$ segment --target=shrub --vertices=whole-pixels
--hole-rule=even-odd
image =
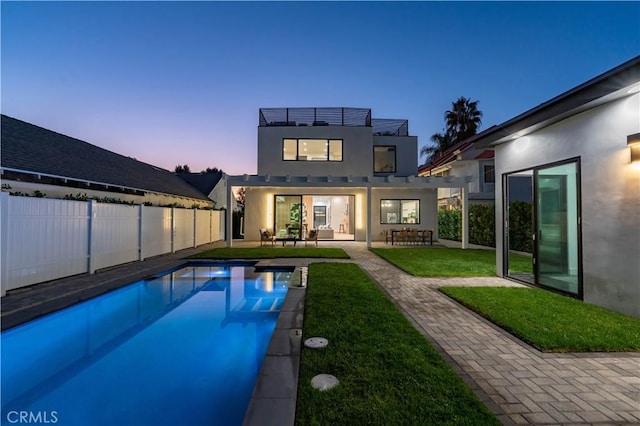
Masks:
[[[532,242],[531,238],[532,232],[532,205],[529,203],[521,201],[515,201],[509,204],[509,249],[523,252],[532,253]]]
[[[473,204],[469,206],[469,241],[474,244],[491,247],[495,247],[495,205],[485,205]]]
[[[530,203],[517,201],[510,204],[509,211],[509,221],[510,225],[509,236],[511,250],[532,253],[531,235],[532,231],[532,209]],[[473,244],[495,247],[495,205],[483,205],[471,204],[469,208],[469,242]],[[461,241],[461,226],[462,214],[461,210],[439,210],[438,215],[438,233],[440,238]]]

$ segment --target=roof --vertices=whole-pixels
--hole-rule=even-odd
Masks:
[[[209,201],[206,196],[184,181],[168,171],[104,149],[91,144],[5,115],[1,115],[1,148],[2,152],[0,164],[3,168],[106,184]]]
[[[211,193],[217,184],[222,178],[222,172],[217,172],[213,173],[179,173],[175,175],[195,188],[203,194],[207,195]]]
[[[493,131],[496,126],[492,126],[479,133],[461,141],[447,149],[435,158],[429,163],[419,166],[419,174],[432,170],[451,162],[457,159],[458,154],[474,147],[475,144],[479,138],[488,133]],[[489,150],[485,150],[473,159],[480,159],[493,158],[493,152]]]
[[[497,126],[477,140],[480,147],[487,147],[509,141],[515,135],[519,137],[553,124],[573,115],[625,96],[629,96],[633,92],[629,90],[629,86],[640,83],[640,55],[600,75],[541,104]]]

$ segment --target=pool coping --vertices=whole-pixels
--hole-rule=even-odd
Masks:
[[[302,332],[308,268],[297,265],[296,269],[301,271],[299,284],[290,286],[284,301],[260,371],[243,422],[243,426],[275,426],[294,425],[295,417],[302,337]]]

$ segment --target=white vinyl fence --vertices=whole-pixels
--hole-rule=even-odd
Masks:
[[[9,290],[80,273],[93,273],[98,269],[147,258],[224,239],[224,212],[218,211],[136,206],[52,199],[10,196],[6,193],[0,193],[1,280],[2,296]]]

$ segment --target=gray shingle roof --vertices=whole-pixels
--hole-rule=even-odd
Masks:
[[[195,188],[202,193],[207,195],[211,193],[211,192],[222,177],[222,172],[217,172],[215,173],[178,173],[176,176],[183,180]]]
[[[204,200],[208,200],[206,195],[168,171],[104,149],[78,139],[63,135],[5,115],[1,115],[1,167],[96,182]]]

